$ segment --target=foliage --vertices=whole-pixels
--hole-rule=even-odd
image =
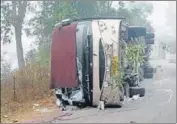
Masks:
[[[35,42],[38,47],[38,49],[34,58],[36,59],[36,61],[42,64],[48,65],[50,60],[50,53],[51,39],[51,35],[54,27],[56,23],[57,23],[63,19],[70,17],[76,17],[76,11],[71,7],[70,2],[66,1],[44,1],[39,3],[40,9],[35,14],[36,16],[29,21],[29,25],[35,30],[31,30],[31,31],[29,34],[33,36],[36,36],[36,42]],[[30,30],[28,29],[27,29],[28,31]]]
[[[152,29],[151,25],[146,21],[146,17],[152,12],[152,6],[149,4],[145,3],[145,4],[133,2],[129,3],[119,2],[118,6],[120,7],[117,10],[111,7],[113,1],[85,1],[77,0],[75,1],[68,2],[60,1],[42,1],[40,5],[41,9],[38,13],[37,11],[36,17],[32,20],[31,21],[34,25],[35,31],[34,29],[33,35],[37,35],[38,37],[38,42],[36,42],[38,45],[38,50],[35,57],[36,61],[44,65],[48,65],[50,61],[50,48],[51,34],[55,24],[65,18],[82,18],[86,17],[103,16],[114,16],[125,17],[131,25],[143,25],[148,28]],[[121,79],[123,74],[121,74],[114,77],[117,81]],[[137,48],[136,49],[141,45],[138,45],[133,47]],[[34,24],[34,20],[36,20],[36,23]]]
[[[1,29],[4,35],[3,42],[4,40],[4,44],[5,43],[11,39],[13,34],[12,25],[15,29],[15,27],[20,25],[17,24],[22,24],[23,26],[24,22],[24,21],[26,10],[29,5],[30,4],[26,1],[1,1],[1,27],[2,25]],[[17,27],[19,28],[21,27]]]
[[[28,102],[38,98],[33,96],[37,96],[43,98],[49,93],[49,78],[50,80],[49,71],[50,56],[51,36],[55,24],[63,19],[68,18],[79,18],[99,16],[106,16],[125,17],[131,25],[142,25],[148,27],[150,27],[149,23],[146,20],[147,15],[151,13],[152,7],[146,4],[143,5],[136,2],[130,4],[129,2],[119,2],[118,9],[112,8],[113,1],[90,1],[76,0],[74,1],[44,1],[34,2],[37,4],[32,4],[32,1],[1,1],[1,31],[2,33],[1,38],[4,43],[10,43],[12,38],[16,33],[18,31],[16,38],[20,38],[20,39],[16,39],[17,44],[21,41],[21,37],[24,31],[27,36],[35,36],[36,38],[35,44],[38,46],[37,50],[30,50],[26,55],[26,67],[20,70],[14,71],[13,75],[15,75],[16,90],[17,96],[18,94],[17,102],[22,103]],[[3,87],[1,92],[2,94],[2,106],[5,113],[13,110],[17,110],[21,107],[14,107],[13,104],[6,104],[7,100],[10,103],[14,102],[12,98],[13,98],[14,88],[13,89],[14,79],[12,75],[11,79],[10,76],[2,86]],[[112,78],[118,85],[122,85],[122,79],[123,73],[121,70],[120,66],[114,68],[117,68],[119,73]],[[29,21],[25,23],[26,14],[33,13],[34,17]],[[16,49],[22,49],[17,53],[21,53],[21,59],[23,59],[23,48],[21,43],[21,46]],[[7,70],[5,72],[10,73],[10,66],[8,63],[3,70]],[[140,44],[134,48],[139,49]],[[137,60],[141,60],[139,56]],[[16,29],[14,34],[13,29]],[[117,59],[115,62],[117,63]]]
[[[16,29],[15,30],[15,34],[16,46],[17,52],[18,64],[19,68],[20,68],[24,67],[25,63],[24,64],[23,50],[22,41],[21,36],[22,38],[22,33],[24,21],[25,16],[27,8],[29,5],[30,4],[26,1],[1,1],[1,12],[2,18],[1,16],[2,33],[3,31],[1,38],[3,35],[3,43],[10,43],[12,38],[13,33],[12,28]]]
[[[112,8],[113,1],[97,1],[97,3],[95,5],[96,11],[96,15],[94,16],[106,17],[110,17],[108,16],[115,17],[116,17],[116,13],[117,13],[115,8]]]
[[[49,62],[49,60],[46,60],[50,58],[51,57],[46,57],[50,55],[50,46],[52,30],[53,30],[55,24],[63,19],[68,18],[82,18],[86,17],[103,16],[118,16],[127,18],[129,20],[130,24],[135,24],[148,25],[147,27],[151,27],[146,23],[146,17],[150,12],[151,9],[149,5],[144,4],[142,8],[142,4],[141,4],[134,2],[130,4],[129,3],[119,2],[118,7],[119,5],[119,9],[112,8],[113,1],[85,1],[77,0],[75,1],[44,1],[39,4],[41,9],[39,10],[41,11],[36,12],[36,16],[30,22],[31,25],[33,25],[33,29],[36,29],[30,34],[37,36],[37,39],[36,44],[39,46],[37,54],[38,56],[38,60],[41,59],[40,61],[43,63],[42,61],[46,61],[44,63]],[[137,18],[139,19],[134,19]]]
[[[8,76],[8,79],[4,80],[2,84],[1,82],[1,113],[2,115],[6,115],[10,113],[15,113],[24,111],[28,108],[22,106],[30,104],[29,105],[31,109],[33,103],[37,101],[35,100],[43,99],[49,97],[50,97],[51,90],[49,88],[49,83],[50,77],[49,72],[49,68],[42,66],[39,64],[35,64],[27,63],[25,67],[25,68],[11,72]]]
[[[130,24],[135,25],[143,25],[147,27],[151,27],[147,21],[146,22],[146,18],[152,11],[152,5],[148,4],[149,3],[133,2],[124,2],[120,1],[117,5],[118,9],[112,8],[113,2],[114,1],[85,1],[78,0],[74,1],[46,1],[36,2],[36,5],[35,5],[31,4],[34,2],[14,2],[18,9],[20,10],[20,4],[25,5],[25,6],[21,9],[26,10],[28,10],[23,12],[24,18],[27,13],[31,12],[36,16],[30,20],[27,24],[27,28],[23,28],[27,36],[36,36],[38,40],[34,43],[39,46],[38,51],[39,51],[38,55],[44,54],[44,52],[40,52],[40,50],[44,51],[43,48],[47,48],[48,46],[48,49],[45,56],[46,56],[50,55],[49,50],[51,39],[52,30],[53,30],[55,24],[63,19],[68,18],[76,18],[74,17],[81,18],[87,17],[102,16],[115,16],[124,17],[128,20]],[[2,17],[1,18],[2,30],[4,38],[3,42],[10,42],[11,37],[10,37],[13,33],[11,29],[13,25],[13,20],[18,20],[12,16],[13,12],[13,7],[11,2],[2,2],[1,0],[1,13]],[[24,27],[23,17],[21,19],[23,23],[22,27]],[[37,5],[39,9],[38,10],[36,6]],[[42,56],[37,58],[43,58]]]
[[[118,61],[118,57],[113,56],[115,57],[112,58],[111,65],[111,73],[112,81],[118,85],[119,87],[122,86],[123,82],[123,76],[124,74],[122,70],[121,71],[120,61]]]
[[[134,38],[136,39],[132,39],[126,46],[126,48],[125,52],[126,58],[129,62],[133,64],[133,68],[136,73],[137,69],[136,71],[138,64],[142,64],[144,61],[144,51],[145,47],[144,43],[143,38]]]
[[[40,45],[42,46],[38,47],[38,51],[35,57],[36,57],[36,61],[42,65],[47,66],[49,67],[50,59],[50,44],[46,44],[48,45]]]
[[[126,19],[130,26],[131,25],[137,25],[146,27],[149,30],[147,31],[152,31],[153,29],[149,22],[145,19],[152,13],[153,8],[152,4],[143,2],[131,2],[127,3],[122,5],[124,6],[120,6],[117,14],[118,16],[126,18]]]
[[[51,35],[54,27],[56,23],[57,23],[63,19],[70,17],[75,17],[76,13],[71,7],[71,6],[68,1],[44,1],[40,3],[39,4],[39,5],[41,9],[35,13],[36,16],[32,19],[31,19],[29,24],[35,29],[32,33],[31,31],[31,35],[36,35],[38,40],[37,45],[45,44],[46,42],[50,42],[51,38]]]
[[[120,73],[117,75],[112,76],[112,80],[117,86],[121,87],[123,83],[123,72],[121,70]]]
[[[96,13],[96,6],[95,6],[97,3],[97,1],[88,1],[78,0],[74,0],[76,1],[72,1],[70,4],[72,8],[76,11],[77,15],[76,17],[78,18],[93,17]],[[71,18],[73,17],[68,17]]]

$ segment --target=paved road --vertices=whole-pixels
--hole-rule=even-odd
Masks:
[[[51,122],[56,123],[108,123],[128,123],[132,122],[141,123],[176,123],[176,64],[169,64],[167,63],[162,66],[162,71],[159,72],[158,79],[151,79],[145,80],[142,84],[142,86],[146,88],[146,95],[144,98],[136,100],[126,101],[124,106],[121,108],[108,108],[104,111],[99,111],[95,108],[86,108],[81,110],[68,112],[72,114],[73,115],[63,117],[59,119],[56,119]]]

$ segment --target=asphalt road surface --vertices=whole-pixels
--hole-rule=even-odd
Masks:
[[[70,114],[67,115],[69,116],[65,116],[59,119],[55,119],[51,122],[54,123],[176,123],[176,63],[168,63],[167,61],[167,63],[163,65],[154,79],[147,79],[142,82],[142,86],[146,88],[146,93],[145,97],[135,100],[127,100],[122,108],[107,108],[103,111],[99,111],[95,108],[86,108],[79,110],[65,112]]]

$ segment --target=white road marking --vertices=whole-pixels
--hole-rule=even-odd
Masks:
[[[155,91],[161,91],[165,92],[169,94],[169,96],[168,100],[160,104],[161,105],[169,104],[170,103],[172,98],[174,94],[174,92],[170,89],[158,89]]]

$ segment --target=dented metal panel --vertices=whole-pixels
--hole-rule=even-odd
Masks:
[[[101,99],[105,101],[107,105],[119,105],[120,103],[120,99],[119,88],[116,83],[112,81],[111,68],[111,63],[113,58],[114,58],[118,59],[120,34],[120,30],[121,20],[113,20],[109,19],[111,20],[95,20],[92,22],[93,42],[93,103],[91,104],[96,105],[100,104],[99,103],[101,92],[99,85],[100,80],[99,79],[99,49],[99,41],[101,40],[103,44],[104,49],[105,61],[105,71],[103,85],[104,86]],[[106,85],[107,83],[107,87]]]

